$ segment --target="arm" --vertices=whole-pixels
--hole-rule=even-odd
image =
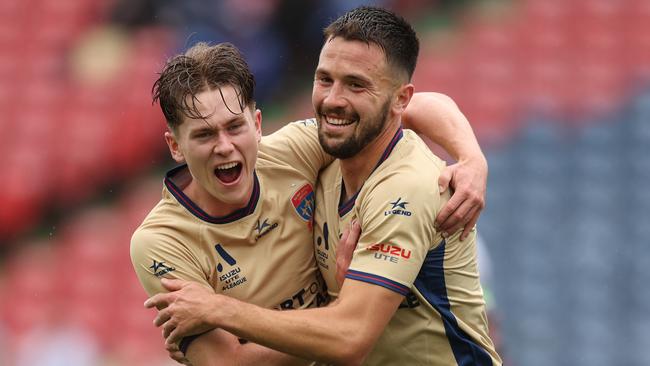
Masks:
[[[402,117],[403,126],[413,130],[417,133],[425,136],[435,143],[443,147],[455,160],[460,161],[466,159],[485,159],[469,122],[452,99],[444,94],[431,92],[423,92],[414,94]]]
[[[302,366],[309,365],[308,361],[304,360],[263,347],[253,343],[241,344],[237,337],[221,329],[216,329],[198,337],[188,348],[185,355],[193,366],[225,366],[262,365]]]
[[[139,231],[133,234],[131,245],[131,256],[134,268],[139,279],[148,294],[166,293],[171,289],[164,286],[161,281],[163,277],[179,279],[190,281],[210,293],[214,292],[204,274],[204,270],[193,252],[170,237],[149,231]],[[189,361],[193,366],[210,365],[257,365],[261,364],[276,365],[304,365],[305,361],[253,344],[244,346],[239,343],[238,338],[222,330],[216,330],[204,334],[192,341],[185,355],[180,352],[176,343],[165,345],[171,358],[182,363]],[[201,329],[197,329],[193,334],[201,333],[212,328],[206,327]]]
[[[289,123],[270,135],[264,136],[259,146],[259,154],[267,159],[276,161],[293,166],[307,175],[313,183],[315,182],[319,171],[327,166],[333,161],[333,157],[326,153],[322,148],[318,139],[317,124],[314,118]]]
[[[196,286],[190,282],[165,280],[165,286],[171,284],[178,285],[182,288],[174,293],[175,301],[171,301],[168,294],[159,294],[149,299],[146,305],[150,307],[157,306],[166,307],[158,313],[156,325],[162,325],[168,343],[174,343],[184,335],[193,332],[193,329],[204,327],[220,327],[238,336],[269,347],[304,358],[347,365],[359,365],[370,351],[402,300],[404,296],[379,286],[353,280],[345,281],[338,299],[328,307],[302,310],[280,311],[265,309],[224,296],[206,291],[199,293],[201,286]],[[369,303],[373,304],[371,312],[368,307]],[[200,302],[191,299],[203,298]]]
[[[437,228],[449,235],[463,227],[462,239],[466,238],[476,223],[480,213],[485,206],[485,198],[488,170],[487,161],[484,156],[468,121],[451,98],[441,93],[415,93],[403,115],[403,123],[405,127],[425,136],[444,148],[458,162],[446,169],[440,177],[439,182],[440,190],[444,191],[449,184],[455,192],[451,199],[443,208],[437,216],[435,222]]]

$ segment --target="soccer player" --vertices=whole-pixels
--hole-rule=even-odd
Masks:
[[[261,114],[253,102],[253,77],[239,52],[228,43],[213,47],[198,43],[185,54],[173,58],[167,63],[154,87],[154,99],[159,101],[169,127],[165,137],[173,158],[183,165],[168,172],[164,180],[163,197],[132,236],[131,255],[135,272],[149,295],[166,291],[161,285],[160,278],[168,277],[194,281],[217,293],[223,294],[267,308],[290,309],[318,306],[327,303],[327,295],[314,259],[312,240],[313,188],[319,170],[332,160],[319,145],[314,120],[306,120],[291,124],[260,141]],[[239,345],[237,339],[222,331],[216,330],[210,333],[210,347],[226,360],[233,345]],[[277,356],[286,364],[288,356],[257,346],[255,353],[238,352],[234,357],[261,357],[270,365]],[[439,106],[438,114],[455,113],[454,107],[429,97],[429,108]],[[463,133],[463,126],[455,130],[446,125],[451,119],[442,117],[439,128],[447,134]],[[457,154],[466,145],[475,145],[470,129],[467,143],[458,143]],[[201,352],[189,358],[197,365],[202,364]],[[184,350],[194,338],[188,336],[182,344]],[[440,131],[429,135],[435,140]]]
[[[400,127],[401,117],[414,92],[410,79],[414,70],[419,46],[415,32],[404,20],[380,8],[361,7],[347,13],[328,26],[315,75],[312,99],[317,117],[321,146],[338,159],[323,172],[320,179],[315,220],[317,257],[329,290],[337,299],[327,307],[277,312],[207,291],[191,283],[172,280],[164,284],[174,293],[155,295],[145,305],[163,307],[156,320],[170,343],[198,330],[220,328],[256,343],[304,358],[347,365],[394,365],[398,364],[445,365],[500,365],[501,361],[489,337],[483,297],[476,264],[475,230],[463,241],[458,230],[445,238],[434,226],[433,219],[450,196],[441,194],[436,184],[444,164],[430,152],[418,137]],[[346,225],[355,219],[361,227],[361,235],[344,282],[340,289],[334,278],[336,241]]]

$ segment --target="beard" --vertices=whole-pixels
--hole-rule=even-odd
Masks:
[[[381,108],[378,113],[364,120],[362,125],[359,115],[355,112],[348,113],[342,108],[323,109],[322,105],[316,107],[316,113],[319,122],[318,135],[320,144],[325,152],[339,159],[347,159],[353,157],[373,141],[384,129],[386,125],[388,113],[390,106],[390,98],[381,106]],[[342,141],[337,143],[328,139],[322,127],[325,122],[326,114],[336,115],[339,118],[355,121],[357,125],[353,132]]]

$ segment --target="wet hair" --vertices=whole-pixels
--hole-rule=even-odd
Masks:
[[[210,116],[201,115],[197,107],[197,94],[209,90],[219,90],[224,103],[231,113],[236,114],[243,113],[244,109],[249,106],[254,107],[254,93],[255,81],[249,67],[239,50],[233,45],[229,43],[222,43],[212,46],[206,43],[201,42],[188,49],[184,54],[174,56],[167,61],[154,84],[152,90],[153,103],[158,102],[161,108],[170,129],[175,130],[183,121],[185,117],[190,118],[205,119]],[[232,86],[236,90],[239,107],[238,111],[232,109],[225,101],[221,88],[225,86]]]
[[[324,29],[325,43],[336,37],[341,37],[347,40],[354,40],[376,45],[380,47],[386,56],[388,64],[406,73],[409,82],[415,69],[419,50],[419,42],[415,32],[409,23],[401,17],[387,10],[376,7],[363,6],[354,9],[344,14]]]

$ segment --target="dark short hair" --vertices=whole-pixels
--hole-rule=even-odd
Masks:
[[[234,114],[238,114],[244,111],[245,107],[254,105],[254,93],[255,81],[249,67],[239,50],[233,45],[229,43],[222,43],[211,46],[206,43],[201,42],[188,49],[185,54],[177,55],[169,59],[160,73],[152,88],[153,102],[158,102],[166,119],[168,125],[172,130],[182,124],[184,117],[205,119],[210,116],[203,116],[198,110],[196,104],[198,94],[207,90],[218,89],[230,85],[237,90],[240,112],[235,112],[229,105],[225,106]]]
[[[374,43],[381,48],[386,56],[388,64],[406,72],[410,81],[416,66],[419,50],[419,42],[415,32],[410,24],[403,18],[385,9],[375,7],[363,6],[354,9],[344,14],[324,29],[325,42],[336,37],[342,37],[347,40],[355,40],[364,42],[368,44]]]

